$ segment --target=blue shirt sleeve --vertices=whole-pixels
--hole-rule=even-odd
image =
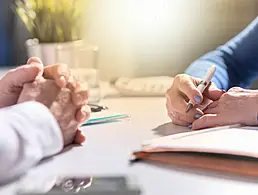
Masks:
[[[202,78],[206,72],[208,68],[212,65],[216,65],[216,72],[212,80],[218,88],[227,90],[232,87],[237,86],[244,88],[249,88],[253,81],[257,78],[258,72],[258,16],[252,23],[235,37],[225,44],[217,48],[217,49],[206,54],[192,63],[187,69],[185,73],[190,75],[194,77]]]

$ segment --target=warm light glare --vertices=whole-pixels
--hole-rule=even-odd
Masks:
[[[160,75],[165,74],[174,75],[183,72],[188,65],[194,60],[206,52],[215,48],[229,39],[251,21],[257,14],[253,8],[255,1],[214,0],[113,0],[94,0],[94,5],[91,11],[91,16],[87,21],[88,29],[86,33],[86,38],[90,43],[98,46],[100,50],[99,60],[99,64],[105,79],[116,78],[119,76],[135,76],[143,74],[146,75]]]

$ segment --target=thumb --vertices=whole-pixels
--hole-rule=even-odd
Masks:
[[[212,84],[208,87],[207,88],[204,93],[206,96],[208,98],[213,101],[217,101],[225,92],[224,90],[221,90],[217,88],[214,84]]]
[[[32,57],[28,59],[27,64],[31,64],[35,63],[39,64],[43,64],[41,60],[39,59],[41,58],[36,57]]]
[[[42,64],[33,62],[33,63],[21,66],[13,70],[9,71],[5,77],[3,78],[7,83],[9,85],[16,87],[21,87],[26,83],[33,82],[38,76],[42,76],[43,72],[43,66]]]
[[[36,67],[40,68],[40,71],[38,71],[38,76],[37,74],[34,80],[38,78],[36,77],[40,77],[43,76],[44,68],[42,61],[41,62],[40,58],[36,57],[31,57],[27,62],[27,64],[33,67],[33,69],[37,69]],[[35,70],[34,70],[35,72],[34,73],[37,71]]]

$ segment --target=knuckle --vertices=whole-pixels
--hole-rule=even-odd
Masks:
[[[58,71],[59,74],[64,76],[69,77],[70,75],[70,71],[67,64],[63,63],[60,63],[56,65],[56,67]]]
[[[69,90],[64,89],[58,94],[58,98],[57,98],[62,105],[68,104],[68,103],[71,99],[71,94]]]
[[[232,96],[232,92],[227,92],[221,96],[223,97],[221,98],[226,98],[227,99],[231,97]]]
[[[82,102],[86,102],[88,100],[89,96],[89,92],[88,91],[84,91],[81,95],[82,99]]]
[[[243,89],[239,87],[233,87],[229,89],[228,92],[238,92],[243,91]]]
[[[180,114],[175,112],[172,112],[173,119],[175,119],[181,121],[185,121],[186,120],[186,116]]]
[[[168,112],[167,114],[170,119],[173,120],[173,118],[172,114]]]
[[[179,74],[175,76],[174,81],[173,83],[178,84],[176,83],[181,83],[183,79],[186,75],[184,74]]]
[[[182,74],[177,74],[174,79],[175,81],[179,80],[182,76]]]
[[[173,120],[174,119],[180,120],[180,117],[177,113],[173,112],[172,113]]]
[[[180,121],[174,118],[173,117],[172,122],[173,124],[178,125],[182,125]]]

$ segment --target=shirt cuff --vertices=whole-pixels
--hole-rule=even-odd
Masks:
[[[56,120],[48,108],[44,105],[40,103],[33,101],[29,101],[31,102],[25,102],[8,108],[8,111],[12,111],[18,115],[26,119],[30,124],[29,123],[30,128],[28,128],[34,131],[36,131],[32,134],[35,135],[35,140],[40,146],[42,150],[42,156],[43,158],[54,155],[55,154],[61,151],[64,145],[63,140],[63,138],[61,130]]]

